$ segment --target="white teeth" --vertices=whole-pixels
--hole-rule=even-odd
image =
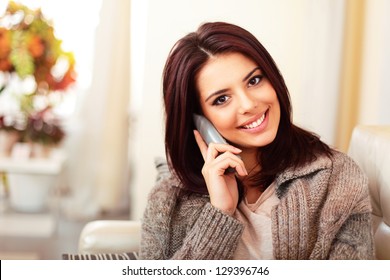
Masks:
[[[259,126],[263,122],[265,118],[265,114],[263,114],[262,117],[255,121],[250,124],[244,126],[244,128],[248,129],[252,129]]]

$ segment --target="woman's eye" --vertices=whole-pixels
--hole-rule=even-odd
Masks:
[[[258,84],[259,84],[263,77],[264,76],[259,75],[257,76],[255,76],[250,79],[248,85],[250,86],[254,86]]]
[[[229,98],[228,96],[224,95],[218,97],[213,101],[213,105],[221,105],[225,103]]]

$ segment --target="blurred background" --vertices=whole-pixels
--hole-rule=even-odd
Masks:
[[[32,74],[36,81],[31,81],[31,75],[16,73],[17,67],[0,66],[0,116],[5,116],[1,130],[6,131],[7,117],[22,108],[21,96],[30,96],[30,113],[35,121],[37,115],[46,118],[63,129],[63,137],[52,145],[61,155],[61,179],[58,204],[62,217],[71,220],[91,220],[104,213],[126,213],[130,219],[141,219],[148,194],[155,182],[154,157],[164,156],[163,132],[164,119],[162,107],[161,76],[164,64],[170,49],[177,40],[207,21],[225,21],[240,25],[254,34],[272,55],[285,78],[292,100],[294,122],[320,135],[325,142],[342,151],[347,151],[352,129],[357,124],[390,124],[390,85],[387,80],[390,72],[390,0],[188,0],[101,0],[79,1],[21,0],[13,2],[22,4],[33,10],[40,8],[43,16],[52,24],[55,37],[62,41],[55,46],[58,53],[60,44],[62,62],[54,63],[51,70],[53,85],[47,80],[40,89],[36,73]],[[3,154],[3,158],[16,158],[20,164],[37,157],[33,152],[14,147]],[[16,44],[9,44],[6,50],[5,31],[0,37],[0,59],[10,56]],[[21,20],[15,14],[11,20],[2,20],[0,27],[4,30]],[[28,49],[37,55],[49,44],[42,41],[40,45]],[[10,1],[0,0],[0,16],[6,12]],[[23,58],[23,52],[9,60],[14,64]],[[28,17],[23,21],[26,26],[32,23]],[[11,95],[19,95],[18,104]],[[25,63],[18,69],[26,69]]]

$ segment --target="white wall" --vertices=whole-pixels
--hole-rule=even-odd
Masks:
[[[131,216],[134,220],[142,217],[148,193],[154,184],[155,174],[153,160],[155,156],[164,156],[162,99],[161,88],[161,77],[164,64],[170,49],[177,40],[189,32],[194,31],[203,21],[225,21],[240,25],[254,34],[271,53],[283,74],[289,87],[294,109],[294,119],[297,123],[322,135],[331,145],[334,137],[334,124],[336,120],[338,80],[343,18],[343,1],[333,0],[280,0],[276,1],[260,0],[191,0],[132,0],[132,74],[131,111],[133,118],[131,137],[130,157],[132,169],[131,196]]]

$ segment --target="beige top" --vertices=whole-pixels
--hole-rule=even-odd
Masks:
[[[232,259],[237,259],[241,260],[248,259],[274,259],[272,242],[271,219],[271,211],[273,207],[279,203],[279,200],[275,193],[275,183],[272,183],[260,196],[256,202],[250,205],[245,198],[242,201],[235,212],[234,217],[243,223],[244,227],[242,236],[238,243],[237,248]]]

